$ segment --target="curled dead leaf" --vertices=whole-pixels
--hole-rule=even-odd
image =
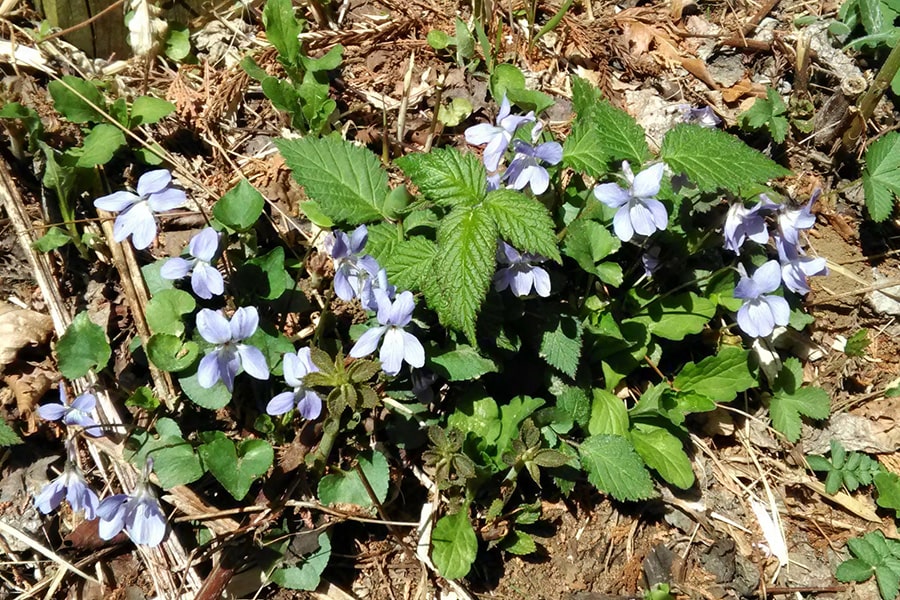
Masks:
[[[53,329],[53,322],[49,316],[4,302],[0,302],[0,375],[4,371],[6,366],[15,360],[17,353],[25,346],[42,344],[47,342]]]

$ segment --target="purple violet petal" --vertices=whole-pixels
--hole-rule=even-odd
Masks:
[[[355,358],[361,358],[370,355],[377,349],[378,343],[388,328],[388,326],[383,326],[372,328],[363,333],[351,349],[349,356]]]
[[[295,391],[286,391],[276,395],[270,400],[266,407],[266,411],[267,415],[276,416],[284,414],[295,408]]]
[[[254,378],[261,380],[267,380],[271,374],[262,351],[254,346],[247,344],[238,344],[237,349],[244,371]]]
[[[203,356],[199,364],[197,372],[197,379],[200,386],[206,389],[212,388],[221,377],[219,369],[219,351],[215,350]]]
[[[219,243],[219,235],[217,231],[211,227],[207,227],[194,236],[189,243],[189,252],[192,256],[208,263],[212,261],[218,251]]]
[[[251,336],[257,330],[259,322],[258,310],[254,307],[250,306],[238,308],[233,315],[230,323],[231,333],[231,340],[238,341],[244,340]]]
[[[319,395],[311,391],[306,391],[297,403],[297,409],[303,418],[310,420],[314,420],[320,416],[322,408],[322,401]]]
[[[400,371],[402,366],[402,361],[405,354],[403,331],[395,327],[389,327],[384,337],[379,356],[381,363],[382,370],[387,374],[393,376],[397,375]]]
[[[187,198],[186,194],[183,190],[175,188],[170,188],[150,195],[147,201],[151,209],[155,212],[163,212],[181,207],[187,202]]]
[[[399,294],[392,304],[388,322],[397,327],[404,327],[409,324],[415,307],[415,303],[413,295],[410,291],[405,291]]]
[[[170,171],[165,169],[160,169],[144,173],[139,179],[137,185],[137,191],[140,196],[145,197],[159,192],[168,187],[172,180],[172,175]]]
[[[119,191],[108,195],[95,199],[93,204],[97,208],[113,212],[121,212],[141,200],[140,196],[128,191]]]
[[[597,200],[612,208],[618,208],[623,206],[631,200],[631,196],[627,190],[614,183],[605,183],[597,186],[593,189],[593,194]]]
[[[197,314],[196,321],[197,329],[203,339],[212,344],[221,345],[231,341],[232,337],[231,327],[228,321],[220,312],[209,309],[203,309]]]
[[[160,276],[165,279],[172,280],[178,280],[188,275],[194,267],[194,260],[189,260],[179,257],[174,257],[167,260],[160,269]]]
[[[758,287],[760,294],[766,294],[774,291],[781,285],[781,269],[778,261],[770,260],[759,267],[754,273],[752,278]]]
[[[629,207],[627,204],[620,207],[614,216],[613,223],[614,231],[616,235],[621,241],[626,242],[630,241],[634,234],[634,229],[630,218]]]
[[[643,170],[634,177],[634,182],[632,186],[632,191],[634,196],[640,198],[650,198],[655,196],[659,193],[660,185],[664,170],[664,163],[660,162],[653,165]]]

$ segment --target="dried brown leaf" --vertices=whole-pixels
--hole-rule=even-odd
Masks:
[[[39,345],[47,342],[53,329],[53,322],[49,316],[30,310],[20,308],[5,302],[0,302],[0,374],[11,363],[22,348],[29,345]]]

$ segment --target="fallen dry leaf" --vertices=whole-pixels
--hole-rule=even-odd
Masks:
[[[49,316],[30,310],[20,308],[5,302],[0,302],[0,374],[4,372],[5,367],[14,361],[19,350],[28,345],[39,345],[47,342],[53,329],[53,322]]]

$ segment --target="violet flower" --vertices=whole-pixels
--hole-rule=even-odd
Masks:
[[[521,190],[527,186],[531,188],[533,194],[539,195],[545,192],[549,186],[549,174],[541,162],[556,166],[562,159],[563,153],[563,147],[558,142],[546,142],[535,146],[521,140],[515,140],[513,144],[516,154],[503,175],[503,179],[510,182],[510,188]]]
[[[790,308],[786,300],[779,296],[767,295],[779,288],[781,281],[781,267],[777,261],[771,260],[762,265],[749,277],[743,274],[734,291],[734,296],[745,301],[737,314],[738,327],[748,335],[754,337],[766,337],[772,333],[776,325],[783,326],[788,324],[790,316]]]
[[[153,460],[148,458],[142,473],[142,477],[131,494],[117,494],[104,499],[96,510],[100,518],[98,530],[100,538],[110,540],[124,529],[135,543],[152,547],[156,546],[165,538],[167,523],[158,500],[148,480]]]
[[[496,257],[501,266],[494,275],[493,281],[496,291],[502,291],[509,288],[513,294],[520,297],[531,295],[532,288],[541,297],[548,297],[552,288],[548,272],[536,265],[547,260],[545,257],[529,253],[520,252],[506,242],[500,241],[497,248]]]
[[[653,246],[641,255],[641,260],[644,271],[644,277],[651,277],[659,268],[661,264],[660,253],[661,250],[659,246]]]
[[[147,172],[139,178],[136,193],[121,191],[98,198],[93,202],[96,208],[120,213],[114,221],[114,241],[121,242],[131,234],[133,246],[137,249],[143,249],[150,246],[157,234],[157,223],[154,213],[173,209],[183,206],[187,199],[183,190],[170,187],[172,176],[171,172],[165,169]]]
[[[376,276],[370,276],[366,270],[360,273],[363,278],[363,282],[360,288],[359,296],[363,309],[370,311],[377,311],[378,307],[376,298],[374,294],[374,290],[383,290],[390,300],[393,302],[397,288],[388,282],[386,269],[380,267]]]
[[[78,395],[70,405],[64,385],[60,382],[59,391],[59,402],[42,405],[37,410],[39,417],[49,421],[61,420],[67,426],[79,426],[84,429],[87,434],[96,437],[101,437],[105,434],[90,414],[94,410],[96,403],[96,397],[90,393]]]
[[[214,229],[207,227],[194,236],[190,241],[188,247],[189,259],[178,257],[171,258],[160,268],[160,276],[166,279],[175,280],[191,275],[191,285],[194,292],[199,298],[208,299],[223,294],[224,290],[224,280],[217,268],[212,264],[219,249],[219,234]]]
[[[96,494],[88,485],[76,461],[76,455],[74,441],[70,438],[66,443],[67,459],[62,474],[58,477],[44,486],[40,493],[36,495],[34,501],[36,506],[42,514],[47,514],[58,508],[64,496],[74,512],[83,511],[86,519],[90,520],[94,518],[98,510],[99,500]]]
[[[377,318],[381,326],[366,330],[350,351],[349,356],[356,358],[361,358],[374,352],[382,338],[384,338],[379,355],[383,371],[389,375],[393,376],[398,374],[404,361],[414,367],[422,367],[425,361],[424,348],[417,338],[403,329],[410,323],[415,304],[412,293],[408,291],[401,292],[392,303],[385,292],[381,290],[374,291],[378,306]]]
[[[781,267],[782,280],[787,288],[798,294],[808,294],[811,290],[807,281],[807,277],[828,274],[827,262],[825,258],[815,258],[803,255],[798,246],[786,243],[780,236],[776,236],[776,246],[778,250]]]
[[[724,232],[725,248],[739,254],[741,246],[748,239],[760,244],[766,244],[769,238],[769,234],[764,217],[760,212],[780,206],[770,200],[765,194],[761,194],[759,203],[747,209],[741,201],[734,202],[729,208],[724,225]]]
[[[296,354],[292,353],[285,354],[283,359],[284,377],[286,383],[294,389],[281,393],[270,400],[266,408],[267,414],[274,416],[283,414],[295,408],[306,419],[316,419],[320,415],[322,407],[322,401],[318,394],[305,388],[303,379],[307,374],[319,371],[311,359],[310,349],[306,347],[299,350]]]
[[[628,188],[624,188],[615,183],[606,183],[596,186],[593,192],[596,199],[610,207],[619,209],[615,214],[613,224],[616,236],[626,242],[631,240],[635,233],[642,236],[648,236],[658,230],[664,230],[668,223],[668,214],[665,206],[654,198],[659,191],[664,169],[664,163],[656,163],[634,176],[627,160],[622,162],[622,168],[624,176],[628,184]]]
[[[780,233],[786,242],[795,246],[799,244],[799,232],[802,230],[807,230],[813,227],[816,221],[816,217],[811,212],[812,206],[821,194],[821,189],[816,189],[812,194],[810,199],[807,204],[799,208],[783,208],[778,216],[778,225]]]
[[[715,113],[710,106],[706,106],[699,108],[695,108],[688,105],[685,109],[683,115],[683,119],[685,123],[695,124],[707,128],[716,128],[722,121]]]
[[[511,107],[507,98],[504,94],[496,121],[496,126],[485,123],[477,124],[465,130],[465,140],[472,145],[486,145],[483,155],[483,162],[488,172],[496,171],[503,156],[515,132],[523,123],[536,121],[533,111],[524,116],[510,115]]]
[[[256,307],[241,307],[235,311],[230,322],[220,312],[204,309],[197,314],[196,322],[198,331],[205,340],[216,346],[200,362],[197,373],[199,385],[204,388],[211,388],[221,379],[230,393],[233,391],[233,382],[241,366],[252,377],[263,380],[268,379],[269,371],[263,354],[258,348],[241,342],[251,336],[257,330],[259,321],[258,313]]]
[[[377,276],[380,267],[375,259],[369,255],[361,255],[367,242],[368,231],[366,225],[361,225],[349,236],[341,231],[331,232],[324,241],[324,248],[333,259],[335,272],[334,281],[335,294],[341,299],[348,302],[357,297],[360,293],[365,279],[370,276]]]

